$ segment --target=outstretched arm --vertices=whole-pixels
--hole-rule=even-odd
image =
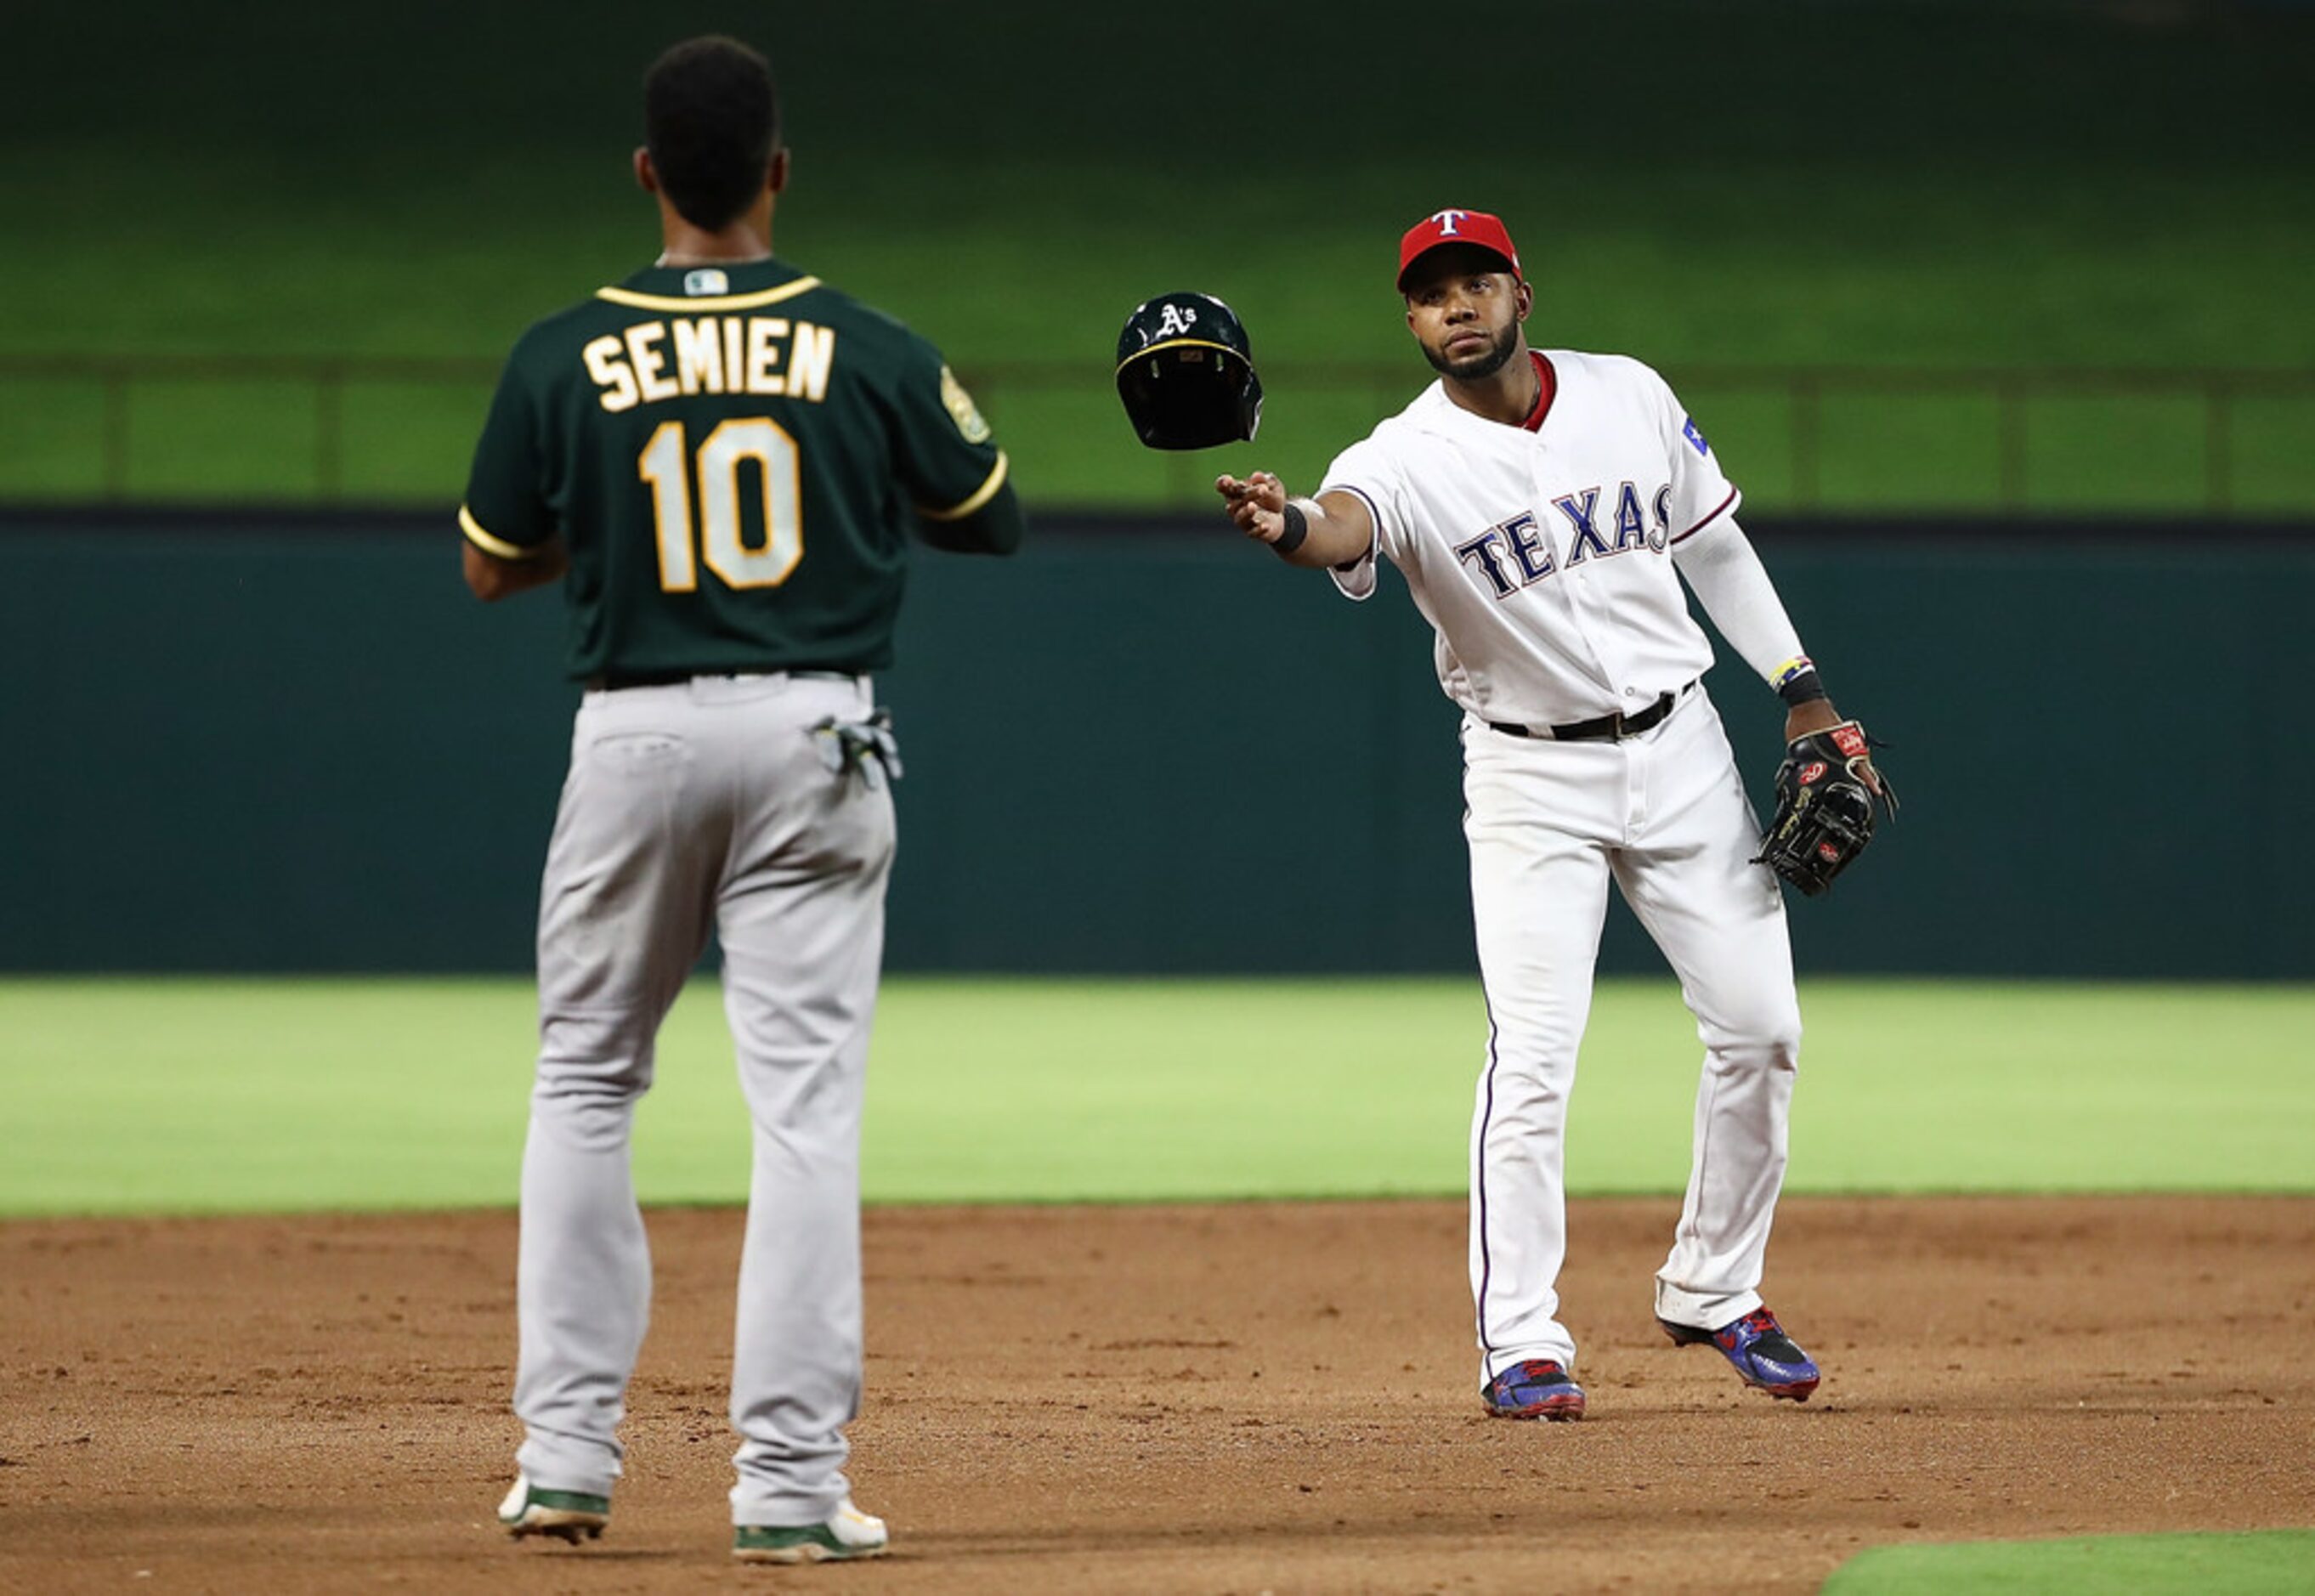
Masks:
[[[1232,521],[1249,537],[1268,545],[1290,563],[1308,568],[1337,566],[1359,560],[1372,545],[1375,531],[1371,512],[1359,495],[1338,491],[1323,493],[1317,499],[1290,499],[1279,477],[1259,470],[1244,481],[1224,474],[1215,483]]]

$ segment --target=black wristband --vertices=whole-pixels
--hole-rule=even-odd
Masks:
[[[1284,526],[1281,535],[1273,544],[1273,550],[1282,556],[1291,554],[1302,545],[1308,536],[1308,524],[1306,513],[1296,504],[1290,501],[1285,506],[1282,512]]]
[[[1825,700],[1829,696],[1817,672],[1813,669],[1803,672],[1788,680],[1778,690],[1779,697],[1790,707],[1796,708],[1809,703]]]

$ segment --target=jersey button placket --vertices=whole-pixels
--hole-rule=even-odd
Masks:
[[[1555,509],[1549,479],[1548,448],[1539,437],[1530,446],[1530,493],[1538,525],[1545,528],[1557,555],[1557,572],[1550,583],[1574,640],[1580,643],[1599,683],[1612,694],[1617,678],[1601,650],[1602,634],[1586,621],[1592,598],[1583,566],[1568,567],[1565,557],[1573,548],[1566,519]]]

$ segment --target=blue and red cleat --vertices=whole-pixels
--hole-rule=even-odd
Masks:
[[[1821,1373],[1814,1362],[1780,1327],[1772,1311],[1764,1305],[1745,1317],[1715,1332],[1659,1319],[1659,1324],[1675,1343],[1682,1345],[1707,1343],[1716,1346],[1734,1368],[1744,1383],[1774,1397],[1804,1403],[1820,1384]]]
[[[1506,1369],[1486,1383],[1480,1396],[1489,1415],[1513,1420],[1537,1419],[1566,1423],[1580,1419],[1584,1408],[1585,1396],[1563,1366],[1555,1361],[1528,1360]]]

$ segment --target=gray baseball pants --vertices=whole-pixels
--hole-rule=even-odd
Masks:
[[[576,714],[570,767],[544,873],[538,935],[541,1045],[522,1172],[516,1411],[528,1429],[518,1464],[537,1486],[607,1495],[621,1469],[625,1392],[647,1326],[652,1267],[628,1158],[632,1114],[652,1077],[656,1033],[715,928],[723,945],[724,1001],[754,1135],[750,1194],[739,1288],[730,1414],[741,1438],[732,1498],[735,1523],[796,1526],[826,1521],[848,1491],[843,1425],[856,1414],[863,1374],[858,1158],[860,1111],[895,829],[889,785],[825,766],[812,726],[827,718],[865,720],[871,691],[864,679],[767,674],[587,693]]]

